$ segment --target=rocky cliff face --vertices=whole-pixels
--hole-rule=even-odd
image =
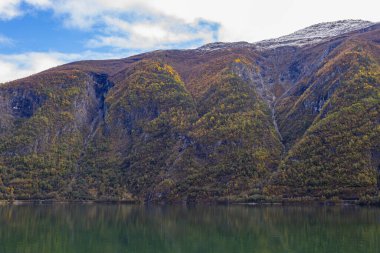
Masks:
[[[35,199],[72,199],[168,201],[257,200],[272,198],[306,197],[355,199],[378,194],[380,117],[380,34],[379,25],[358,21],[346,21],[313,26],[286,37],[258,43],[216,43],[193,50],[157,51],[119,60],[78,62],[61,66],[24,79],[0,85],[0,198]]]

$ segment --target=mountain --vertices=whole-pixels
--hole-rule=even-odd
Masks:
[[[184,202],[209,201],[261,201],[301,199],[340,199],[347,200],[370,199],[378,197],[380,182],[380,24],[357,20],[347,20],[314,25],[287,36],[255,43],[214,43],[190,50],[159,50],[118,60],[90,61],[75,62],[54,68],[29,77],[0,85],[0,199],[98,200]]]

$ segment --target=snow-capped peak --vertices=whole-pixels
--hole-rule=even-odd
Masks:
[[[302,47],[302,46],[314,44],[335,36],[366,28],[374,24],[374,23],[368,21],[358,20],[343,20],[339,21],[319,23],[297,31],[291,34],[274,39],[266,40],[259,42],[253,44],[261,48],[274,48],[284,46],[297,46]]]
[[[231,43],[227,43],[219,42],[207,44],[197,49],[203,51],[211,51],[223,49],[248,47],[263,50],[287,46],[304,47],[302,46],[310,45],[321,42],[327,40],[332,37],[340,35],[354,31],[366,28],[375,24],[371,22],[367,21],[359,20],[343,20],[332,22],[326,22],[313,25],[297,31],[291,34],[277,38],[273,39],[265,40],[259,42],[253,43],[241,42]]]

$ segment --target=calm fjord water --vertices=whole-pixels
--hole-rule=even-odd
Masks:
[[[199,252],[232,253],[236,252],[271,253],[320,253],[324,252],[339,253],[380,253],[380,209],[356,207],[290,207],[270,206],[266,207],[238,206],[207,206],[187,208],[175,206],[157,207],[146,207],[126,205],[67,205],[50,205],[0,206],[0,253],[87,253],[152,252],[156,253]]]

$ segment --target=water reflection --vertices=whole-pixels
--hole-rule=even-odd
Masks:
[[[295,253],[317,253],[321,252],[370,253],[380,252],[380,209],[372,208],[348,207],[288,207],[208,206],[187,208],[177,206],[155,207],[146,207],[126,205],[77,205],[0,206],[0,253],[7,253],[43,253],[76,252],[80,253],[147,252],[222,252]]]

